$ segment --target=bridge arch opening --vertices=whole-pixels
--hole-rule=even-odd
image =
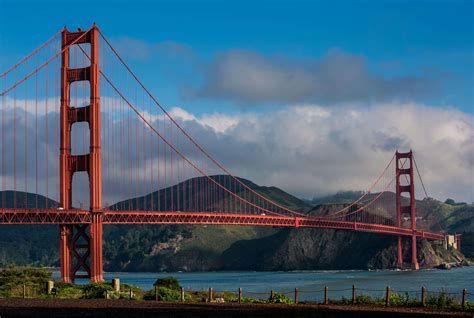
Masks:
[[[90,103],[90,85],[89,81],[76,81],[71,83],[70,84],[70,106],[72,107],[79,108],[88,106]]]
[[[90,133],[89,124],[86,122],[80,122],[72,125],[71,130],[71,155],[83,155],[89,153],[90,139]]]
[[[90,210],[89,177],[87,172],[82,171],[80,172],[75,172],[72,178],[72,183],[71,188],[72,196],[71,201],[72,207],[77,208],[83,210]]]

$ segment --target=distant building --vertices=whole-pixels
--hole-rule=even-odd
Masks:
[[[456,250],[460,250],[460,241],[461,235],[459,234],[449,234],[445,235],[445,239],[444,241],[445,247],[447,250],[448,246],[455,248]]]

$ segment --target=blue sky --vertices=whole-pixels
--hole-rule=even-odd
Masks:
[[[364,190],[375,178],[396,150],[414,149],[425,173],[425,181],[432,196],[441,199],[450,198],[474,202],[474,112],[473,101],[474,73],[474,1],[142,1],[26,1],[0,0],[0,69],[6,69],[65,26],[72,30],[81,27],[86,29],[95,22],[160,102],[193,131],[194,136],[233,172],[261,184],[278,186],[301,197],[311,198],[343,190]]]
[[[183,91],[200,86],[199,66],[207,63],[218,54],[237,49],[255,52],[265,57],[280,56],[294,61],[321,59],[333,48],[365,59],[369,72],[384,78],[411,76],[423,77],[430,81],[426,90],[417,100],[439,106],[451,106],[473,114],[472,100],[473,74],[473,1],[285,1],[93,1],[70,2],[66,1],[18,1],[0,0],[0,26],[2,62],[8,65],[41,43],[64,25],[72,29],[78,26],[86,28],[96,21],[105,34],[114,41],[129,37],[152,45],[171,40],[190,49],[197,60],[187,69],[183,69],[183,58],[157,55],[144,59],[128,58],[134,68],[165,105],[178,105],[196,112],[215,111],[233,112],[248,104],[257,107],[267,104],[277,105],[279,101],[246,103],[224,98],[190,98]],[[191,67],[199,70],[190,75]]]

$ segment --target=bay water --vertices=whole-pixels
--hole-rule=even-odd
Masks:
[[[237,292],[239,287],[243,289],[243,296],[264,299],[269,297],[271,290],[281,293],[293,298],[295,288],[299,288],[299,300],[320,301],[324,298],[324,287],[327,285],[330,299],[352,298],[352,285],[356,286],[357,295],[369,295],[375,297],[384,297],[387,285],[391,288],[392,292],[407,294],[411,297],[420,298],[422,286],[426,287],[429,296],[444,292],[460,299],[464,288],[468,289],[468,300],[474,302],[474,266],[468,267],[454,268],[450,270],[425,270],[413,271],[409,270],[351,271],[306,271],[272,272],[233,271],[215,272],[161,272],[157,273],[139,272],[104,272],[105,280],[110,281],[114,278],[119,278],[122,283],[131,284],[139,287],[144,290],[151,290],[156,279],[167,276],[176,277],[185,289],[194,291],[208,290],[211,286],[216,293],[226,291]],[[58,279],[59,273],[55,272],[54,276]]]

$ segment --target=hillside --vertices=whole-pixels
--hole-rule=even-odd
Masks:
[[[155,226],[150,225],[136,226],[104,226],[104,268],[108,271],[170,271],[239,270],[353,269],[392,268],[395,264],[395,237],[367,233],[312,229],[284,229],[260,227],[226,226],[181,226],[177,225]],[[24,265],[28,264],[58,266],[58,226],[0,226],[0,267],[10,264]],[[465,204],[450,204],[431,199],[417,201],[418,215],[423,217],[418,223],[436,230],[443,228],[453,232],[464,232],[462,240],[463,253],[472,258],[474,254],[474,233],[473,224],[474,206]],[[282,204],[306,213],[322,215],[351,201],[356,192],[348,195],[342,193],[319,199],[318,204],[312,208],[305,202],[275,187],[261,187],[247,180],[241,179],[245,183],[262,194]],[[187,183],[154,192],[144,197],[131,199],[114,204],[110,208],[119,210],[123,208],[140,208],[151,205],[152,197],[154,206],[172,204],[171,195],[176,199],[178,191],[183,191]],[[447,251],[435,244],[420,239],[419,244],[420,264],[429,268],[440,263],[460,261],[461,256]],[[393,213],[395,196],[392,192],[382,195],[380,213]],[[8,207],[12,202],[12,192],[4,192]],[[28,206],[36,202],[36,196],[28,193]],[[46,198],[38,196],[38,206],[46,205]],[[408,261],[410,249],[407,241],[405,251]],[[200,195],[200,188],[190,196]],[[197,179],[199,185],[206,180]],[[213,178],[225,178],[222,176],[213,176]]]
[[[206,270],[210,268],[217,268],[221,266],[220,255],[236,241],[259,238],[276,233],[276,229],[264,227],[220,226],[185,226],[171,225],[157,226],[153,225],[133,226],[129,225],[115,226],[104,226],[104,270],[147,270],[171,270],[177,268],[185,270]],[[14,264],[21,265],[32,264],[36,265],[59,266],[59,242],[57,226],[32,226],[2,225],[0,229],[0,267]],[[144,197],[130,199],[115,204],[109,207],[116,210],[127,209],[142,209],[145,205],[150,207],[152,197],[156,208],[159,199],[161,209],[170,208],[172,204],[177,205],[178,192],[184,190],[188,184],[200,184],[204,190],[206,178],[198,178],[175,186],[151,193]],[[306,211],[311,208],[303,201],[275,187],[261,187],[248,180],[240,179],[250,187],[265,196],[285,206],[301,211]],[[0,198],[5,195],[5,207],[13,207],[13,191],[0,192]],[[28,193],[27,198],[28,207],[32,208],[36,206],[36,195]],[[16,192],[18,208],[24,208],[19,204],[25,202],[24,193]],[[196,187],[190,198],[192,202],[195,196],[201,195],[201,187]],[[46,203],[46,197],[38,196],[38,207],[44,207]],[[226,180],[226,176],[212,176],[225,184],[230,184],[230,180]],[[48,206],[57,204],[49,199]]]

